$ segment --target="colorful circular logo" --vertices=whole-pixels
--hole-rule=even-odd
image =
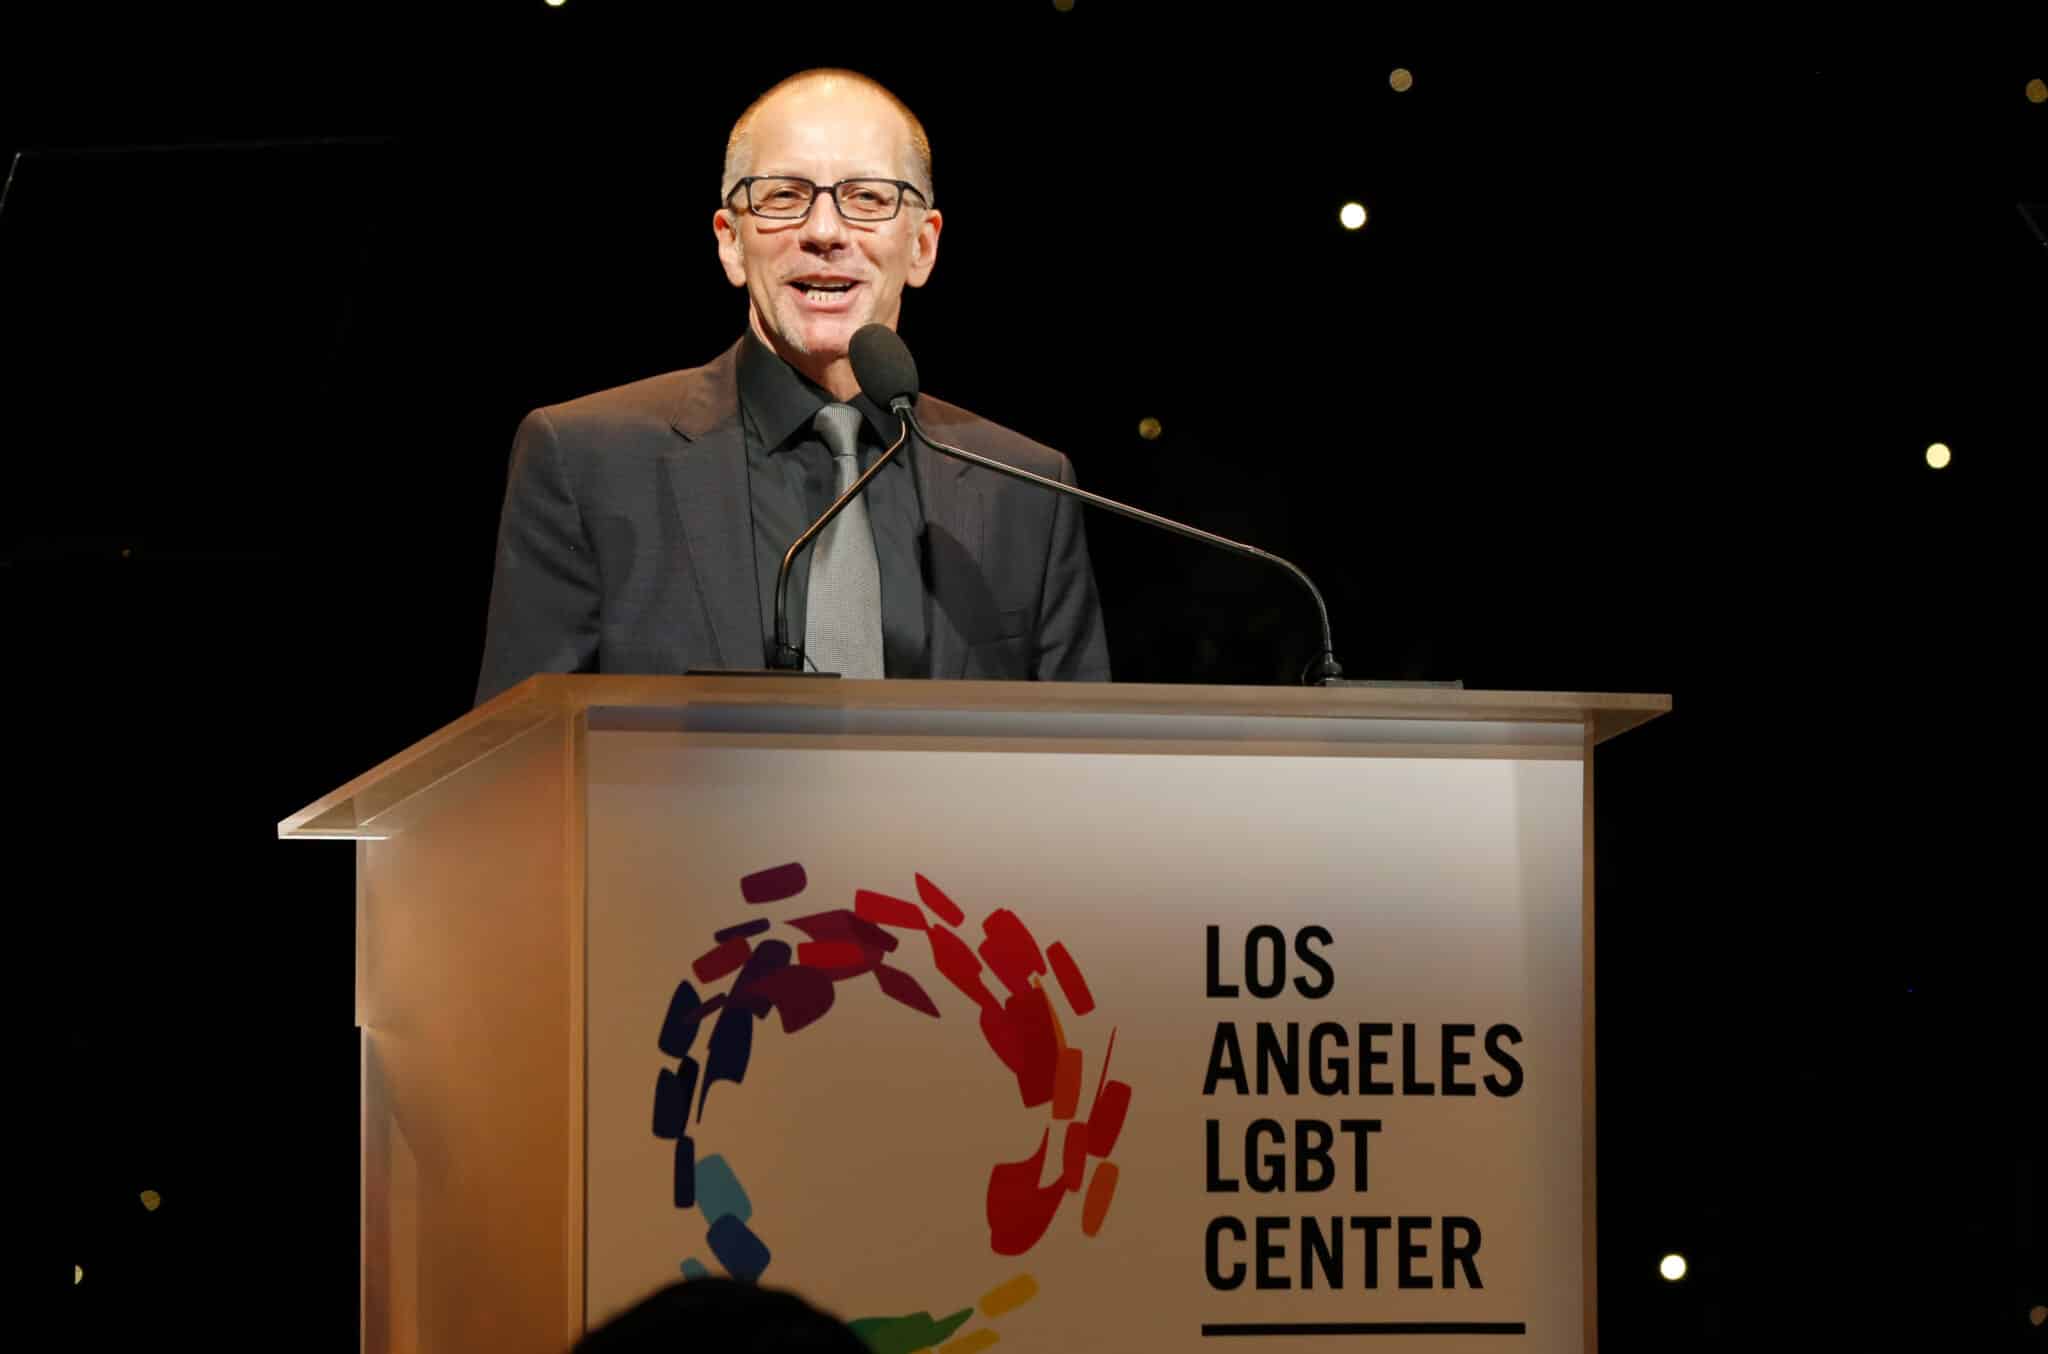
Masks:
[[[972,947],[960,934],[967,916],[935,883],[915,874],[917,901],[857,889],[853,906],[782,919],[761,916],[717,930],[672,997],[658,1040],[662,1053],[678,1061],[658,1072],[652,1131],[674,1144],[673,1205],[703,1214],[706,1245],[717,1264],[736,1279],[758,1280],[773,1258],[738,1174],[722,1154],[698,1159],[691,1129],[705,1120],[714,1083],[744,1080],[756,1034],[772,1011],[784,1036],[798,1036],[833,1010],[841,984],[872,980],[888,998],[933,1020],[945,1017],[907,965],[925,944],[933,972],[975,1005],[982,1042],[1012,1075],[1022,1106],[1048,1115],[1035,1151],[1025,1158],[992,1162],[983,1199],[990,1252],[1002,1258],[1026,1257],[1050,1231],[1070,1194],[1081,1196],[1079,1231],[1093,1238],[1103,1227],[1119,1180],[1113,1154],[1130,1104],[1131,1086],[1108,1076],[1116,1036],[1113,1029],[1084,1107],[1084,1053],[1068,1042],[1066,1020],[1084,1019],[1096,1011],[1096,1001],[1075,960],[1060,941],[1044,947],[1011,909],[993,910],[978,923],[982,939]],[[850,1324],[876,1354],[972,1354],[997,1342],[997,1328],[984,1324],[1036,1297],[1039,1285],[1029,1271],[1014,1273],[963,1308],[855,1318]],[[804,866],[792,863],[749,874],[739,882],[745,903],[762,908],[789,901],[808,886]],[[711,1271],[694,1255],[680,1262],[686,1277]],[[712,1026],[701,1061],[692,1054],[702,1025]],[[1059,1173],[1044,1184],[1049,1153],[1056,1149]],[[728,980],[725,990],[704,995],[698,989]],[[780,926],[794,934],[794,943],[771,934]],[[1055,991],[1068,1011],[1064,1021],[1054,1001]],[[985,1323],[957,1335],[979,1315]]]

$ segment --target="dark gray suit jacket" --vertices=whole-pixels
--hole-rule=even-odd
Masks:
[[[736,347],[704,367],[665,374],[527,414],[516,435],[501,520],[478,703],[542,672],[680,673],[689,668],[759,668],[766,658],[737,386]],[[1107,644],[1077,501],[931,452],[914,441],[907,447],[924,510],[929,675],[941,678],[1108,680]],[[935,437],[1071,484],[1073,473],[1066,457],[943,401],[920,396],[917,416]]]

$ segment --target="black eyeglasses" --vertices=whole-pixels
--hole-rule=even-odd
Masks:
[[[780,176],[751,176],[740,179],[727,194],[726,204],[733,207],[735,197],[744,195],[749,212],[768,220],[794,220],[806,218],[821,193],[829,195],[843,219],[865,223],[886,222],[900,214],[905,194],[915,194],[923,206],[929,208],[929,198],[913,184],[899,180],[875,178],[854,178],[823,186],[805,178]]]

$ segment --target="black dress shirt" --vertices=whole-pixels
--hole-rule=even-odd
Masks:
[[[764,664],[774,656],[774,586],[785,550],[837,497],[837,476],[831,454],[812,426],[814,416],[834,398],[775,354],[749,328],[738,354],[737,379],[747,455],[749,496],[761,607]],[[925,520],[906,444],[864,491],[878,562],[885,677],[928,677],[926,591],[922,567]],[[859,465],[864,471],[897,436],[897,420],[859,395],[848,402],[864,417],[858,440]],[[792,565],[788,596],[790,642],[802,646],[805,630],[805,598],[815,539]]]

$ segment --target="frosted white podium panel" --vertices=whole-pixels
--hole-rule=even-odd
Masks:
[[[358,840],[360,1021],[364,1028],[364,1348],[553,1351],[661,1285],[694,1274],[733,1274],[792,1289],[851,1321],[876,1351],[1313,1350],[1376,1334],[1376,1349],[1575,1351],[1593,1347],[1590,748],[1669,707],[1659,696],[743,679],[536,677],[281,825],[283,835]]]

